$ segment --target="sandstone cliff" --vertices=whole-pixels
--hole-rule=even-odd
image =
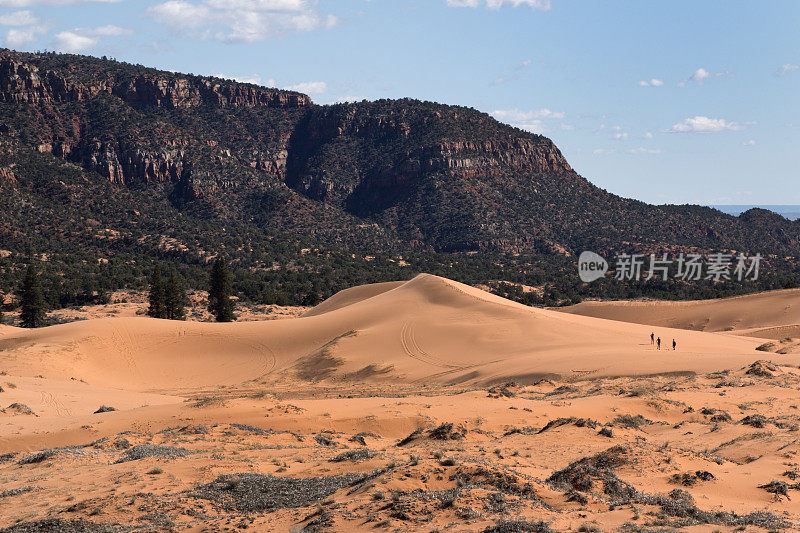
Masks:
[[[322,239],[337,246],[371,243],[378,249],[572,254],[585,248],[604,250],[622,247],[650,251],[666,245],[769,250],[782,254],[800,251],[800,224],[757,213],[735,218],[698,206],[653,206],[616,196],[596,187],[573,170],[552,140],[508,126],[474,109],[408,99],[317,106],[306,95],[215,78],[168,72],[98,58],[55,54],[31,54],[0,50],[0,143],[7,142],[80,169],[88,187],[126,188],[152,199],[164,199],[181,212],[195,212],[210,220],[246,220],[265,228],[302,232],[302,238]],[[43,184],[59,189],[59,175],[38,175],[35,188],[10,156],[0,162],[0,186],[39,191]]]
[[[110,72],[86,83],[71,77],[69,72],[59,72],[40,68],[35,64],[41,60],[41,56],[0,51],[0,101],[30,104],[75,101],[83,101],[100,93],[113,94],[134,107],[152,107],[172,109],[189,109],[203,105],[215,107],[246,107],[299,108],[311,106],[310,97],[299,93],[235,83],[227,80],[195,76],[186,76],[164,72],[139,74],[132,76],[126,72]]]

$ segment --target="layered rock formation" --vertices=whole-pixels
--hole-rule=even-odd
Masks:
[[[249,107],[298,108],[311,106],[310,97],[299,93],[259,87],[210,78],[179,75],[161,72],[155,74],[145,73],[131,77],[119,72],[106,73],[106,78],[93,79],[88,84],[76,80],[66,73],[40,69],[35,63],[40,57],[0,51],[0,101],[29,104],[74,101],[83,101],[100,93],[113,94],[132,106],[141,108],[154,107],[173,109],[189,109],[202,105],[217,107]]]
[[[66,79],[48,71],[42,72],[34,65],[17,60],[14,55],[0,55],[0,101],[21,104],[35,104],[68,101],[80,101],[92,96],[107,88],[103,84],[90,88],[68,82]]]
[[[474,109],[406,99],[317,106],[305,95],[214,78],[172,73],[92,57],[51,54],[28,54],[0,50],[0,138],[79,166],[88,178],[111,186],[146,190],[151,198],[167,198],[178,209],[197,207],[205,216],[254,221],[269,228],[314,228],[312,235],[325,233],[330,242],[346,242],[363,230],[378,249],[420,249],[446,251],[544,252],[569,255],[582,249],[606,250],[622,247],[649,251],[674,245],[781,253],[800,252],[800,224],[754,212],[737,218],[698,206],[652,206],[606,193],[575,173],[551,139],[507,126]],[[18,183],[20,177],[11,160],[0,162],[0,184]],[[348,221],[346,227],[331,227],[331,220]]]
[[[3,167],[0,167],[0,180],[10,184],[16,183],[16,177],[12,169]]]
[[[505,172],[566,174],[573,171],[559,150],[549,139],[501,125],[485,114],[469,109],[447,106],[432,106],[410,100],[341,105],[313,110],[298,126],[292,141],[287,180],[290,186],[314,199],[344,206],[371,203],[370,199],[388,198],[417,185],[428,176],[443,173],[462,179],[490,180]],[[326,165],[317,164],[321,157],[325,157]]]
[[[9,127],[4,125],[5,133],[26,136],[39,152],[52,154],[79,164],[116,184],[152,183],[161,184],[181,182],[195,185],[182,187],[196,197],[201,189],[235,186],[238,182],[217,167],[230,166],[233,157],[241,164],[282,180],[287,157],[286,144],[291,134],[290,129],[278,135],[279,144],[240,150],[232,156],[230,139],[208,138],[203,131],[184,132],[173,123],[148,116],[150,109],[163,109],[180,113],[190,113],[198,109],[209,110],[268,109],[275,113],[297,113],[312,105],[308,96],[294,92],[260,87],[223,80],[139,69],[110,61],[100,62],[101,69],[93,70],[99,60],[84,58],[93,65],[82,65],[80,61],[63,63],[63,56],[26,54],[0,51],[0,102],[16,106],[15,113],[29,115]],[[195,168],[205,169],[198,176],[191,176]],[[180,122],[192,122],[184,116]],[[138,126],[146,122],[144,130]],[[285,127],[291,128],[293,120]]]

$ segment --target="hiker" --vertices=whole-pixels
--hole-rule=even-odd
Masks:
[[[661,340],[659,336],[657,339],[657,349],[660,350],[661,342]]]
[[[655,335],[654,337],[654,333],[651,332],[651,337],[650,335],[651,341],[651,345],[653,345],[655,341],[654,342]]]
[[[672,348],[674,352],[676,349],[676,342],[674,338],[672,342]]]

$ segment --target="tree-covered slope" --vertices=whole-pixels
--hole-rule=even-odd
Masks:
[[[800,255],[800,224],[757,209],[737,218],[700,206],[654,206],[616,196],[596,187],[572,169],[552,140],[502,124],[475,109],[405,99],[318,106],[303,94],[208,77],[168,72],[93,57],[0,50],[0,259],[8,272],[0,292],[9,290],[29,252],[46,259],[48,300],[68,303],[104,282],[107,288],[141,283],[154,258],[171,262],[195,284],[203,284],[206,263],[221,252],[233,261],[238,293],[261,301],[312,302],[350,284],[411,276],[422,269],[469,282],[511,279],[534,284],[564,279],[575,254],[586,248],[608,254],[621,251],[733,250],[774,255],[774,259]],[[564,282],[562,294],[590,293],[595,290]],[[795,268],[792,261],[779,267],[784,274]]]

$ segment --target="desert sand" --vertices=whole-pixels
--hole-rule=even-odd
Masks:
[[[793,328],[792,332],[796,333],[800,328],[800,289],[787,289],[729,298],[698,301],[590,301],[559,309],[564,312],[587,316],[643,324],[711,332],[748,330],[753,331],[773,329],[778,327]],[[764,338],[780,338],[782,337],[768,336]]]
[[[782,291],[752,296],[759,306],[736,299],[678,304],[649,302],[640,313],[633,304],[584,304],[565,312],[527,307],[431,274],[407,281],[355,287],[342,292],[296,318],[223,324],[127,317],[86,320],[34,330],[0,326],[0,527],[13,531],[58,530],[99,531],[118,526],[136,530],[375,531],[644,531],[680,528],[690,531],[774,530],[800,528],[798,441],[800,426],[800,353],[763,347],[768,338],[784,348],[795,341],[752,334],[800,323],[791,308],[800,292]],[[650,344],[650,332],[662,338],[664,350]]]

